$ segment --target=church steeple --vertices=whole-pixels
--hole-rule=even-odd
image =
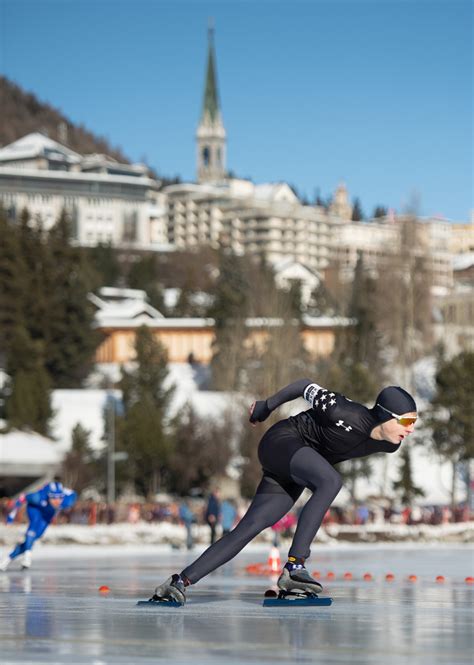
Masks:
[[[211,23],[208,30],[208,51],[205,87],[201,117],[196,136],[197,144],[197,173],[199,182],[205,182],[222,180],[226,175],[226,134],[221,115],[217,83],[214,41],[214,29]]]

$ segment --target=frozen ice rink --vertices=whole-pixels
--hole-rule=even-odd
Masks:
[[[321,663],[454,665],[473,662],[473,607],[474,587],[465,583],[465,577],[473,574],[473,550],[467,547],[390,546],[315,547],[309,570],[321,570],[326,594],[334,598],[330,608],[264,608],[261,604],[263,591],[270,585],[268,578],[247,575],[245,565],[267,559],[268,548],[252,548],[189,590],[185,608],[137,609],[136,600],[149,598],[156,584],[176,570],[180,570],[189,559],[187,554],[162,548],[37,548],[33,569],[25,573],[12,566],[7,573],[0,573],[0,664],[59,663],[130,664],[163,663],[203,665],[217,663]],[[97,592],[101,584],[111,587],[108,595]],[[329,570],[336,574],[335,581],[324,581]],[[362,576],[370,571],[375,581],[362,581]],[[343,580],[343,573],[352,572],[353,581]],[[435,582],[437,574],[447,577],[443,584]],[[387,573],[395,574],[395,582],[384,580]],[[416,583],[406,580],[411,573],[418,576]]]

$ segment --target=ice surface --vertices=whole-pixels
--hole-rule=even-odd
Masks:
[[[156,584],[196,556],[162,547],[141,549],[60,547],[38,549],[30,572],[22,572],[13,567],[0,577],[0,659],[1,665],[39,663],[143,664],[152,663],[194,664],[283,663],[375,664],[448,665],[472,663],[473,587],[465,584],[464,577],[473,574],[473,551],[467,547],[412,547],[392,545],[385,547],[364,546],[340,548],[319,545],[307,567],[320,570],[324,578],[330,569],[336,573],[335,581],[325,584],[324,594],[334,598],[331,608],[262,608],[263,591],[271,584],[267,578],[249,576],[245,571],[245,564],[266,560],[267,549],[251,547],[233,561],[188,590],[188,604],[183,608],[136,608],[136,600],[149,598]],[[101,584],[111,587],[108,596],[97,592]],[[365,572],[373,573],[374,582],[361,581]],[[397,577],[394,583],[384,581],[388,571]],[[342,580],[345,571],[353,572],[353,581]],[[445,575],[446,583],[436,584],[435,575]],[[407,582],[410,573],[419,576],[416,583]]]

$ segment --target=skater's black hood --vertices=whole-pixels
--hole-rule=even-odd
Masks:
[[[388,421],[393,417],[391,413],[401,415],[406,413],[417,412],[417,407],[414,399],[409,393],[399,386],[388,386],[383,389],[376,398],[374,407],[370,411],[378,423],[382,423]]]

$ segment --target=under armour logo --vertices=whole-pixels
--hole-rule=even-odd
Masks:
[[[344,428],[346,432],[348,432],[352,430],[352,427],[349,425],[345,425],[343,420],[339,420],[336,424],[336,426]]]

